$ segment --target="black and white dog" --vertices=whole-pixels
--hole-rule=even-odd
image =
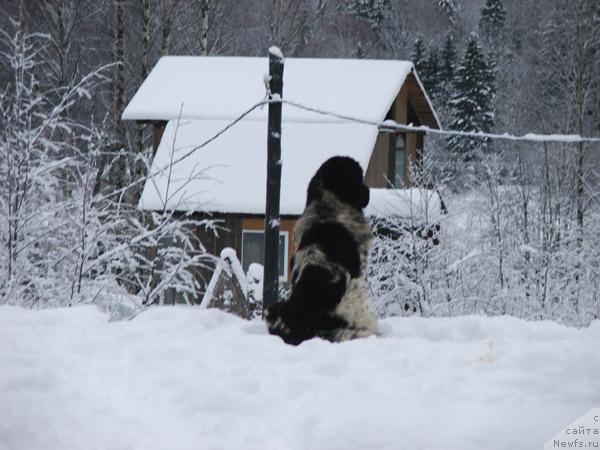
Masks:
[[[369,203],[369,188],[364,184],[362,169],[356,161],[348,157],[333,157],[322,164],[309,183],[305,210],[295,225],[293,236],[296,251],[292,259],[292,288],[289,300],[272,305],[267,311],[266,318],[270,333],[280,336],[286,343],[296,345],[307,339],[318,337],[335,342],[372,335],[377,331],[376,321],[369,307],[365,276],[367,255],[373,235],[362,210]]]

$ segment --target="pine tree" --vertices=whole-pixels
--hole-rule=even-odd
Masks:
[[[458,0],[437,0],[437,4],[439,8],[440,8],[446,13],[451,24],[454,25],[456,21],[460,7]]]
[[[419,73],[421,76],[421,72],[424,71],[425,61],[425,47],[423,41],[418,37],[414,42],[414,47],[412,57],[412,61],[418,74]]]
[[[452,35],[449,33],[446,37],[441,53],[440,81],[442,82],[444,89],[449,88],[452,84],[454,79],[456,66],[456,49]]]
[[[506,19],[506,13],[503,0],[486,0],[485,6],[482,8],[479,26],[480,31],[485,38],[491,43],[498,42],[501,38],[503,32]]]
[[[437,105],[441,91],[441,69],[439,57],[439,52],[437,48],[431,47],[428,52],[427,58],[425,60],[423,70],[421,74],[421,79],[426,92],[428,93],[432,101]]]
[[[437,79],[438,87],[436,107],[443,120],[451,116],[449,103],[453,93],[453,86],[456,68],[457,56],[453,36],[449,33],[446,37],[445,41],[440,53],[440,65]]]
[[[379,28],[381,25],[385,17],[386,11],[390,9],[390,0],[350,0],[349,11],[357,16],[368,20],[372,24],[373,28]]]
[[[450,103],[453,110],[453,120],[451,126],[453,130],[461,131],[490,132],[494,124],[494,116],[493,105],[495,94],[495,78],[492,65],[483,52],[476,33],[472,33],[469,37],[464,55],[456,71],[454,82],[454,93]],[[472,160],[478,150],[486,146],[486,140],[477,138],[469,138],[453,136],[449,139],[450,148],[455,152],[463,154],[465,160]]]

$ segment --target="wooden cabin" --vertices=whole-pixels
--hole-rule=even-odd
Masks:
[[[143,122],[153,127],[155,154],[151,170],[156,173],[162,168],[173,166],[146,182],[139,205],[143,210],[177,210],[212,216],[227,230],[217,236],[198,229],[202,242],[211,253],[218,255],[225,246],[235,249],[245,271],[252,262],[262,263],[266,175],[267,107],[258,107],[216,139],[195,150],[251,107],[265,98],[264,76],[268,71],[268,58],[171,56],[161,58],[125,109],[122,119]],[[366,212],[383,211],[390,202],[390,188],[403,189],[411,186],[408,174],[410,164],[418,162],[424,142],[424,133],[391,133],[382,131],[375,125],[356,123],[283,104],[280,246],[280,277],[288,279],[289,261],[293,251],[292,232],[295,222],[304,209],[307,184],[319,166],[332,155],[346,155],[355,158],[364,169],[366,182],[371,188],[371,202]],[[411,61],[402,61],[286,58],[284,70],[283,98],[308,106],[380,123],[389,118],[403,124],[425,125],[439,129],[439,122]]]

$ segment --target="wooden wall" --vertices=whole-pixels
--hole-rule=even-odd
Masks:
[[[379,132],[377,139],[365,176],[365,183],[372,188],[388,188],[394,180],[395,158],[395,137],[393,133]],[[403,87],[394,101],[387,118],[393,119],[398,123],[420,125],[421,122],[412,105],[413,99],[409,97],[409,88],[414,89],[408,82]],[[418,150],[423,149],[423,133],[403,133],[405,140],[404,182],[406,186],[412,185],[410,178],[410,164],[418,164]]]
[[[196,235],[205,247],[207,251],[216,256],[219,256],[222,250],[227,247],[233,248],[236,252],[237,256],[241,262],[242,250],[242,230],[264,230],[264,216],[254,215],[230,214],[215,214],[211,218],[218,220],[220,229],[217,238],[211,230],[197,229]],[[297,217],[289,216],[281,218],[280,231],[288,231],[288,269],[294,248],[292,233]],[[198,214],[198,219],[209,218],[209,216]],[[209,276],[211,272],[207,271],[202,276]],[[288,276],[290,275],[290,271],[288,270]]]
[[[385,188],[390,186],[388,180],[393,181],[394,155],[392,134],[379,132],[377,139],[365,176],[365,184],[372,188]]]

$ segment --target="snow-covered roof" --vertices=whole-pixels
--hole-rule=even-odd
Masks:
[[[165,170],[170,164],[209,138],[226,124],[221,121],[188,120],[184,121],[169,121],[150,172],[159,174],[146,183],[140,201],[140,208],[147,210],[159,210],[206,211],[227,213],[264,214],[266,187],[266,122],[243,121],[206,146],[191,153],[189,157],[173,165],[172,170]],[[280,211],[282,215],[300,215],[304,208],[308,183],[320,165],[331,156],[342,155],[353,157],[366,171],[378,131],[376,127],[366,125],[346,124],[324,124],[284,123],[282,130],[282,173]],[[436,192],[414,188],[405,190],[387,189],[371,189],[370,202],[364,212],[369,216],[400,216],[423,215],[426,210],[428,214],[439,215],[440,199]]]
[[[168,122],[151,169],[152,173],[156,173],[220,131],[249,107],[265,98],[264,76],[268,71],[268,58],[226,57],[192,57],[175,56],[161,58],[123,113],[123,120],[163,120]],[[147,181],[140,202],[140,208],[148,210],[168,209],[253,214],[265,214],[267,107],[255,110],[216,139],[184,160]],[[404,84],[415,99],[413,106],[422,109],[435,127],[437,119],[414,71],[413,63],[405,61],[329,59],[292,59],[285,60],[283,98],[303,104],[366,119],[375,122],[382,122]],[[304,206],[306,188],[311,177],[324,161],[335,155],[347,155],[358,161],[366,172],[378,132],[377,126],[358,124],[300,109],[283,104],[281,215],[300,215]]]
[[[123,120],[172,120],[176,119],[231,120],[251,106],[265,98],[265,76],[268,72],[268,59],[257,57],[210,57],[168,56],[160,59],[127,106],[122,116]],[[385,116],[410,73],[418,80],[412,62],[391,60],[313,59],[285,58],[283,98],[305,105],[380,122],[384,120]],[[325,116],[284,105],[282,118],[286,122],[340,122],[340,119]],[[247,120],[266,120],[268,108],[261,108],[248,115]],[[435,115],[426,94],[422,93],[422,97]]]
[[[267,123],[263,121],[242,121],[206,146],[192,153],[190,157],[173,165],[172,170],[161,170],[199,144],[211,137],[227,123],[222,121],[188,120],[184,121],[169,121],[152,165],[151,173],[161,173],[147,181],[140,200],[140,208],[150,210],[172,209],[190,211],[207,211],[229,213],[264,214],[266,189],[266,151]],[[321,164],[330,157],[337,155],[349,156],[357,160],[366,171],[378,132],[375,126],[350,124],[292,123],[284,122],[282,128],[282,171],[280,211],[282,215],[300,215],[304,208],[308,183]]]

